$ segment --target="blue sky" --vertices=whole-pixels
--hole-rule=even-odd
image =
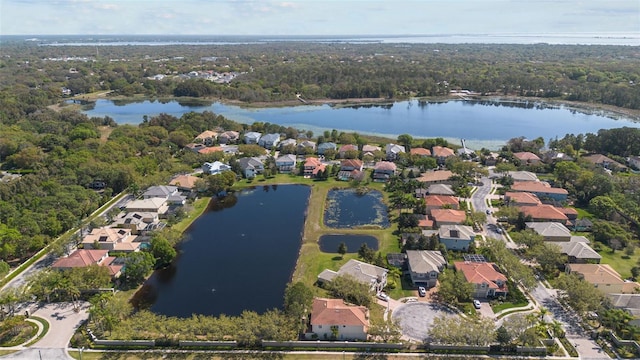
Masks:
[[[291,0],[285,1],[201,0],[0,0],[0,35],[99,34],[252,35],[373,35],[418,34],[517,34],[613,33],[640,33],[640,0],[397,0]]]

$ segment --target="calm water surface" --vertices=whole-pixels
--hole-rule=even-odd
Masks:
[[[330,235],[322,235],[318,241],[320,250],[325,253],[336,253],[341,243],[345,243],[347,247],[347,253],[357,253],[362,244],[366,244],[369,248],[378,251],[378,242],[375,237],[366,235],[342,235],[332,234]]]
[[[303,129],[311,130],[319,134],[323,131],[333,129],[394,137],[401,134],[408,133],[415,137],[425,138],[442,137],[452,139],[467,139],[469,145],[475,143],[489,144],[493,142],[501,144],[512,138],[522,136],[529,138],[543,137],[546,141],[557,136],[562,137],[566,134],[594,133],[599,130],[625,126],[640,127],[640,123],[625,119],[613,119],[603,112],[583,113],[564,106],[552,106],[541,102],[523,101],[467,101],[427,102],[415,100],[402,101],[387,105],[348,107],[334,107],[327,105],[305,105],[288,107],[248,109],[216,102],[209,104],[182,104],[177,101],[148,101],[132,103],[115,103],[110,100],[99,99],[91,109],[84,112],[89,116],[110,116],[120,123],[138,124],[143,121],[143,115],[153,116],[164,112],[179,117],[185,113],[210,111],[241,123],[266,122]]]
[[[358,193],[355,189],[333,189],[328,192],[324,217],[324,222],[328,227],[337,228],[349,228],[372,225],[386,228],[390,226],[387,209],[382,200],[382,194],[378,191],[369,191],[363,194]]]
[[[228,196],[223,202],[211,203],[209,209],[195,221],[188,231],[189,239],[180,244],[180,254],[172,267],[155,273],[136,297],[137,304],[150,306],[153,312],[168,316],[189,317],[192,313],[208,315],[239,315],[244,310],[252,310],[261,313],[269,309],[282,307],[284,292],[293,272],[300,247],[304,221],[310,190],[308,186],[294,185],[260,187]]]

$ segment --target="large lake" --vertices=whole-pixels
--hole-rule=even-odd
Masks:
[[[129,103],[115,103],[111,100],[99,99],[91,109],[84,112],[89,116],[109,116],[119,123],[137,124],[143,121],[143,115],[153,116],[164,112],[179,117],[184,113],[210,111],[241,123],[266,122],[315,131],[317,135],[323,131],[333,129],[394,137],[406,133],[419,138],[441,137],[451,139],[466,139],[471,148],[480,146],[493,147],[515,137],[523,136],[530,138],[542,137],[547,141],[552,138],[561,137],[568,133],[594,133],[599,130],[625,126],[640,127],[640,123],[624,119],[612,119],[602,112],[584,113],[562,105],[554,106],[542,102],[522,101],[466,101],[428,102],[414,100],[402,101],[387,105],[348,107],[334,107],[327,105],[307,105],[284,107],[249,109],[217,102],[208,104],[182,104],[177,101],[148,101]]]
[[[299,251],[310,188],[302,185],[271,185],[243,191],[229,196],[221,202],[212,201],[208,210],[193,223],[187,233],[188,239],[180,244],[180,255],[170,268],[155,272],[134,299],[135,305],[150,306],[153,312],[167,316],[188,317],[193,313],[208,315],[240,315],[243,310],[252,310],[261,313],[269,309],[282,308],[285,288],[294,270]]]

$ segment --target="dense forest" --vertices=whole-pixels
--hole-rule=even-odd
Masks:
[[[41,103],[54,103],[61,98],[60,87],[66,87],[73,95],[111,89],[114,95],[144,94],[148,96],[203,96],[239,100],[247,102],[293,100],[297,93],[308,99],[399,98],[414,96],[448,96],[451,90],[466,89],[483,95],[524,96],[603,104],[630,109],[640,109],[640,52],[637,47],[625,46],[536,45],[422,44],[279,43],[217,46],[100,46],[45,46],[17,41],[2,43],[4,56],[0,61],[0,86],[10,94],[3,94],[3,117],[15,115],[17,110],[12,102],[27,96],[39,98]],[[234,72],[240,75],[228,84],[181,76],[192,71]],[[157,74],[165,76],[161,81],[152,78]]]

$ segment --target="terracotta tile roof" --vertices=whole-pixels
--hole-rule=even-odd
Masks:
[[[568,191],[562,188],[557,188],[551,187],[548,183],[540,182],[536,182],[526,181],[524,182],[516,182],[511,186],[511,190],[514,191],[525,192],[540,193],[559,194],[563,194],[567,195]]]
[[[395,163],[387,161],[380,161],[375,164],[375,171],[396,171],[397,167]]]
[[[339,148],[339,153],[342,153],[348,151],[353,150],[357,151],[358,149],[356,145],[351,144],[347,144],[342,146]]]
[[[196,181],[200,179],[200,178],[195,176],[189,175],[179,175],[175,177],[170,181],[169,185],[184,188],[193,189],[195,186]]]
[[[542,160],[535,154],[530,152],[516,152],[518,153],[514,153],[513,156],[522,161],[538,161]]]
[[[566,215],[561,211],[557,208],[551,205],[539,205],[535,206],[523,206],[519,207],[519,211],[521,211],[526,216],[531,216],[534,220],[539,219],[558,221],[566,222],[568,219]]]
[[[352,167],[358,169],[359,169],[363,166],[363,162],[361,160],[355,159],[347,159],[341,161],[341,167]]]
[[[208,130],[206,130],[198,135],[196,138],[197,139],[201,139],[203,140],[209,138],[216,138],[218,135],[218,133],[214,131]]]
[[[98,264],[100,260],[108,254],[108,250],[89,250],[81,249],[75,251],[68,256],[58,259],[51,267],[59,268],[85,267],[94,264]]]
[[[381,151],[381,148],[377,146],[369,145],[363,145],[362,151],[365,152],[370,152]]]
[[[311,318],[310,322],[313,325],[325,325],[329,326],[333,325],[362,326],[365,328],[365,332],[369,325],[368,314],[368,309],[363,306],[347,306],[342,299],[337,299],[315,298],[313,302]]]
[[[592,155],[588,155],[581,158],[591,163],[603,166],[616,167],[622,168],[626,168],[626,166],[604,155],[600,154],[594,154]]]
[[[447,209],[431,209],[431,215],[434,220],[437,224],[444,223],[455,223],[462,224],[466,219],[466,215],[465,211],[461,210]]]
[[[623,292],[633,293],[636,289],[640,288],[640,284],[636,282],[625,282],[617,272],[608,264],[568,264],[571,273],[578,273],[588,282],[595,285],[602,284],[623,284]]]
[[[424,198],[426,206],[437,207],[442,207],[448,205],[455,207],[457,207],[459,204],[458,198],[453,196],[441,195],[426,195]]]
[[[418,220],[418,227],[423,228],[433,228],[434,223],[433,220],[428,217],[423,215],[424,216],[419,217]]]
[[[538,197],[534,194],[526,192],[506,192],[504,196],[506,201],[513,205],[525,204],[529,204],[538,205],[542,204]]]
[[[455,154],[453,150],[449,148],[445,147],[437,146],[433,146],[432,149],[432,155],[435,157],[445,157],[454,156]]]
[[[309,157],[305,159],[305,163],[304,166],[307,167],[316,167],[322,165],[322,163],[318,158],[314,157]]]
[[[573,216],[574,218],[577,217],[578,213],[576,209],[568,207],[563,207],[558,209],[563,212],[567,217],[571,217]]]
[[[217,152],[221,152],[225,150],[223,148],[219,146],[214,146],[216,147],[208,147],[198,150],[198,153],[203,154],[207,154]]]
[[[495,264],[486,262],[482,263],[474,262],[455,262],[454,265],[457,271],[462,271],[467,281],[474,284],[487,284],[490,288],[497,289],[502,288],[496,284],[495,281],[501,281],[506,283],[507,279],[506,276],[499,272],[495,268]],[[506,285],[502,287],[505,288]]]
[[[417,181],[424,182],[433,182],[446,181],[450,179],[453,175],[452,171],[446,170],[440,170],[438,171],[431,171],[423,173],[420,177],[416,179]]]
[[[414,148],[410,149],[410,155],[427,156],[431,156],[431,152],[429,149],[421,148]]]

